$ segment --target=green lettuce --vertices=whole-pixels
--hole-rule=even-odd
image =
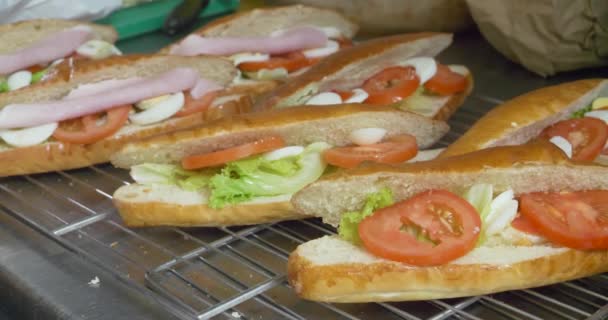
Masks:
[[[325,143],[312,143],[300,155],[271,161],[266,159],[262,156],[236,161],[227,164],[220,174],[214,175],[210,180],[211,194],[208,205],[212,208],[221,208],[225,206],[250,200],[255,197],[274,196],[294,193],[310,183],[317,180],[324,172],[326,164],[322,159],[321,152],[331,147]]]
[[[47,73],[48,69],[44,69],[42,70],[41,70],[32,74],[31,83],[36,83],[40,81],[44,76]]]
[[[8,82],[6,78],[0,78],[0,93],[6,92],[9,91]]]
[[[251,200],[257,197],[275,196],[295,193],[308,184],[316,180],[323,174],[327,165],[322,159],[322,151],[332,147],[324,142],[310,144],[300,155],[274,160],[268,160],[264,155],[260,155],[228,163],[221,169],[217,168],[191,171],[182,169],[179,165],[161,164],[143,164],[132,167],[131,175],[136,182],[142,184],[169,184],[176,185],[187,191],[198,191],[207,187],[210,191],[209,204],[210,208],[221,208],[225,206]]]
[[[377,210],[394,204],[394,200],[392,192],[390,189],[386,187],[377,192],[368,195],[366,202],[362,209],[359,211],[343,213],[338,230],[339,236],[343,239],[352,243],[359,245],[361,242],[358,231],[358,225],[363,219],[373,214]]]
[[[588,111],[589,113],[592,109],[592,105],[589,105],[584,108],[578,110],[572,113],[571,118],[583,118]]]

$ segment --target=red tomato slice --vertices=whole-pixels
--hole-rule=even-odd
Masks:
[[[425,88],[430,91],[437,94],[444,95],[449,95],[464,91],[467,86],[467,81],[466,77],[458,73],[452,71],[449,67],[437,63],[437,71],[435,75],[424,84]]]
[[[481,225],[481,220],[475,208],[465,200],[450,192],[443,190],[431,190],[421,193],[409,199],[379,210],[361,222],[358,229],[360,237],[365,247],[372,253],[380,257],[419,266],[441,265],[464,255],[474,248],[478,238]],[[417,235],[421,235],[428,240],[419,240]]]
[[[306,57],[303,53],[299,52],[294,52],[286,54],[275,56],[266,61],[252,62],[244,62],[238,65],[239,69],[246,72],[253,72],[258,71],[262,69],[268,69],[285,68],[288,72],[292,72],[314,64],[320,60],[318,59],[310,59]]]
[[[189,93],[184,93],[185,97],[184,107],[174,115],[177,117],[181,117],[189,115],[207,110],[211,105],[214,99],[217,97],[218,93],[217,91],[207,93],[198,99],[194,99]]]
[[[538,229],[534,227],[534,225],[520,213],[518,213],[517,217],[512,221],[511,226],[517,230],[526,233],[533,235],[537,235],[537,236],[541,235],[538,230]]]
[[[254,155],[270,151],[281,148],[285,146],[285,141],[279,136],[269,136],[250,143],[218,151],[197,155],[185,157],[182,161],[182,168],[189,170],[207,167],[217,166],[229,162],[245,158]]]
[[[96,142],[112,135],[117,131],[124,126],[128,119],[129,113],[132,107],[131,105],[126,105],[113,108],[98,114],[88,115],[81,118],[62,122],[53,134],[53,137],[59,141],[68,143],[79,144],[88,144]]]
[[[580,161],[593,161],[602,151],[608,139],[608,125],[602,120],[588,117],[560,121],[546,128],[541,132],[540,137],[548,140],[555,136],[560,136],[569,141],[573,148],[573,152],[572,159]]]
[[[521,212],[524,216],[541,234],[552,242],[563,246],[578,249],[608,249],[608,191],[584,191],[586,192],[562,193],[530,193],[521,196],[520,201]]]
[[[390,67],[379,72],[365,81],[362,87],[369,95],[365,103],[379,105],[385,105],[397,102],[411,95],[419,87],[420,81],[413,67]]]
[[[353,168],[365,161],[371,161],[379,163],[391,164],[395,164],[403,162],[412,158],[417,154],[418,149],[415,137],[406,134],[391,138],[386,142],[363,146],[340,147],[327,150],[323,153],[323,157],[326,162],[332,165],[344,168]]]
[[[347,100],[355,94],[351,91],[347,91],[335,90],[332,92],[334,92],[340,96],[343,102]]]

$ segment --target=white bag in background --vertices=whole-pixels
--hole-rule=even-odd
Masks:
[[[18,21],[43,18],[72,19],[89,21],[102,18],[122,6],[122,0],[0,0],[0,23],[10,23]]]

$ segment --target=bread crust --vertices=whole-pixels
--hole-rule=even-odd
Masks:
[[[310,300],[332,302],[370,302],[420,300],[471,296],[546,285],[570,280],[608,271],[608,250],[588,251],[568,250],[562,253],[502,266],[478,264],[462,265],[449,264],[431,267],[416,267],[388,261],[384,261],[366,264],[360,263],[346,263],[330,265],[316,265],[299,254],[299,247],[290,255],[288,263],[288,280],[299,296]]]
[[[180,118],[174,118],[154,125],[137,127],[138,129],[116,134],[93,144],[81,145],[58,142],[49,142],[42,144],[28,147],[7,149],[0,152],[0,176],[10,176],[79,168],[109,161],[111,155],[118,151],[127,143],[148,137],[164,134],[178,130],[192,127],[211,120],[227,116],[236,113],[248,112],[251,108],[251,99],[247,96],[242,96],[237,99],[229,101],[219,106],[214,107],[207,111]]]
[[[444,158],[466,153],[492,146],[523,143],[535,136],[546,126],[569,117],[574,107],[583,107],[581,99],[586,100],[584,96],[603,86],[608,87],[608,81],[601,79],[582,80],[546,87],[521,95],[502,104],[491,110],[474,124],[468,131],[446,149],[438,158]]]
[[[102,25],[79,21],[55,19],[35,19],[8,24],[0,25],[0,41],[3,45],[0,48],[0,54],[7,54],[28,46],[37,41],[51,34],[80,25],[85,25],[90,27],[97,38],[113,43],[117,40],[118,35],[115,29],[110,26]]]
[[[294,5],[290,6],[283,6],[268,8],[259,8],[252,10],[231,14],[215,20],[194,31],[192,34],[208,37],[221,37],[228,36],[232,37],[239,36],[255,35],[260,36],[268,36],[271,32],[284,27],[273,23],[269,32],[256,32],[255,25],[250,24],[249,30],[243,29],[236,31],[229,31],[231,28],[231,24],[239,20],[253,18],[256,24],[262,24],[265,17],[282,16],[287,17],[291,14],[299,14],[308,18],[302,20],[310,19],[313,20],[320,16],[330,17],[333,21],[333,25],[337,27],[348,38],[353,38],[359,27],[346,17],[332,10],[300,5]],[[179,41],[164,48],[159,51],[161,53],[169,53],[172,47],[181,42],[181,38]],[[286,20],[285,27],[297,25],[299,21],[290,20]]]
[[[305,106],[239,115],[217,120],[192,130],[182,131],[141,141],[127,146],[112,158],[112,163],[117,167],[128,168],[136,163],[148,162],[169,163],[176,163],[185,156],[223,149],[255,140],[268,135],[281,135],[287,144],[296,144],[316,142],[320,139],[338,145],[345,145],[348,133],[341,128],[334,127],[338,121],[344,122],[350,126],[354,123],[358,123],[356,119],[370,121],[378,121],[389,118],[391,122],[398,122],[403,125],[397,129],[402,133],[410,133],[417,136],[420,147],[428,147],[437,141],[448,129],[447,124],[409,112],[400,111],[390,107],[373,107],[357,104],[347,104],[333,107]],[[299,139],[305,130],[313,131],[303,139]],[[328,132],[323,134],[319,128],[322,122],[326,122],[323,126]],[[420,127],[417,134],[409,126],[416,126]],[[339,138],[331,139],[334,132]],[[310,124],[315,121],[316,127]]]
[[[419,40],[427,40],[432,41],[434,38],[446,43],[446,47],[451,41],[451,35],[444,33],[423,32],[383,37],[365,41],[349,48],[342,49],[337,53],[327,57],[296,78],[283,84],[269,94],[268,98],[255,105],[256,110],[267,110],[279,107],[283,104],[286,99],[294,95],[299,91],[313,84],[316,84],[336,74],[348,66],[352,66],[371,57],[377,57],[390,50],[400,46],[409,44]]]
[[[214,227],[268,223],[286,220],[299,219],[307,217],[293,210],[289,201],[266,203],[244,203],[228,206],[221,209],[212,209],[205,204],[187,205],[159,202],[136,202],[128,201],[124,195],[120,196],[120,189],[114,194],[113,201],[124,223],[129,227],[171,226],[190,227]]]

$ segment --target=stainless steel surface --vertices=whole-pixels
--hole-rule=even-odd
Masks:
[[[601,275],[546,287],[468,298],[395,303],[346,304],[315,303],[298,299],[286,282],[285,270],[288,254],[300,243],[335,231],[314,219],[236,228],[163,228],[129,229],[123,226],[111,202],[111,195],[116,188],[130,181],[127,171],[116,169],[107,164],[73,171],[0,179],[0,210],[23,222],[45,237],[83,258],[85,262],[100,268],[122,285],[178,317],[186,319],[430,319],[608,319],[608,275]],[[605,70],[582,71],[546,80],[534,76],[499,56],[475,33],[457,37],[454,45],[441,57],[444,62],[467,64],[476,76],[476,91],[450,121],[452,130],[440,144],[445,145],[464,132],[472,122],[494,105],[510,97],[544,85],[584,77],[607,75]],[[107,318],[117,318],[110,305]]]

